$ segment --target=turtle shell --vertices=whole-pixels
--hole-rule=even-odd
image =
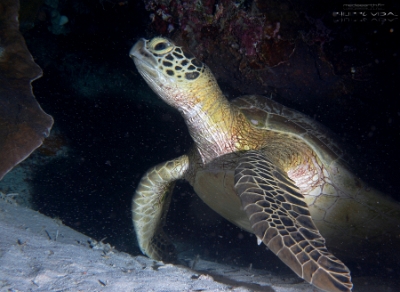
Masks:
[[[366,243],[364,239],[373,236],[377,238],[383,234],[387,234],[398,231],[396,218],[400,218],[400,212],[395,202],[378,191],[369,187],[350,171],[344,159],[345,155],[329,130],[305,115],[286,107],[263,96],[253,95],[247,95],[233,100],[232,104],[242,112],[253,126],[276,133],[275,141],[267,141],[265,153],[277,156],[282,154],[291,157],[295,160],[297,156],[313,161],[315,168],[310,171],[307,167],[299,167],[293,170],[291,165],[285,170],[304,196],[314,222],[323,236],[327,239],[330,247],[336,250],[343,250],[344,246],[349,250],[359,251],[364,246],[368,246],[371,242]],[[191,167],[186,179],[190,182],[201,199],[211,208],[229,221],[247,231],[252,232],[248,218],[242,208],[241,202],[234,187],[234,174],[240,154],[232,153],[219,157],[207,165],[203,165],[197,152],[194,148],[191,153]],[[298,145],[303,145],[297,149],[304,149],[295,154]]]
[[[328,129],[311,118],[297,111],[284,106],[264,96],[256,95],[245,95],[232,101],[232,104],[239,108],[245,115],[250,122],[256,127],[277,132],[285,133],[299,138],[308,144],[320,157],[324,162],[329,164],[332,160],[345,159],[345,154],[338,142],[334,134]]]

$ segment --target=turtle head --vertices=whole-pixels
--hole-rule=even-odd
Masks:
[[[132,48],[129,55],[133,60],[139,72],[143,77],[151,88],[166,102],[179,110],[183,110],[187,107],[197,102],[196,99],[208,94],[206,88],[210,86],[218,86],[213,75],[207,66],[197,59],[191,54],[185,51],[168,39],[160,37],[156,37],[150,40],[140,39]]]

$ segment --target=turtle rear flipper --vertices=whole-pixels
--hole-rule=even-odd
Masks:
[[[188,156],[184,155],[173,160],[162,163],[148,170],[139,183],[132,201],[132,217],[136,234],[141,251],[152,259],[168,261],[174,261],[176,257],[175,248],[163,230],[167,213],[171,199],[172,191],[176,180],[181,179],[188,169],[189,163]]]
[[[265,155],[258,151],[248,151],[239,158],[239,163],[235,170],[235,188],[240,196],[243,208],[248,216],[253,230],[259,241],[261,241],[298,275],[310,283],[326,291],[351,291],[352,285],[349,269],[338,259],[329,253],[325,245],[325,240],[319,232],[311,218],[309,210],[303,196],[287,175],[272,163]]]

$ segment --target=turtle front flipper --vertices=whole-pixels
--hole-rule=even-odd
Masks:
[[[319,232],[311,218],[308,207],[298,189],[282,170],[277,167],[263,154],[257,151],[248,151],[240,157],[238,165],[235,170],[235,188],[241,200],[244,209],[249,218],[253,231],[257,237],[262,242],[299,276],[315,286],[326,291],[351,291],[352,285],[349,269],[338,259],[329,252],[325,246],[325,240]]]
[[[139,183],[132,201],[132,218],[139,246],[142,252],[151,258],[157,260],[173,261],[175,258],[175,248],[162,228],[165,222],[171,198],[172,191],[176,180],[180,179],[186,172],[189,166],[189,159],[186,154],[175,159],[160,164],[148,170]]]

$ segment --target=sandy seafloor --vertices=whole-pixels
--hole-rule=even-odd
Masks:
[[[116,250],[108,244],[97,242],[82,234],[64,225],[59,221],[50,218],[28,208],[0,200],[0,291],[162,291],[279,291],[283,292],[294,291],[319,291],[293,274],[287,275],[277,275],[264,270],[258,270],[240,267],[225,265],[199,259],[194,264],[193,259],[187,259],[180,257],[183,265],[173,265],[155,261],[143,256],[133,256]],[[371,278],[355,278],[354,282],[355,286],[353,291],[398,291],[396,286]]]

